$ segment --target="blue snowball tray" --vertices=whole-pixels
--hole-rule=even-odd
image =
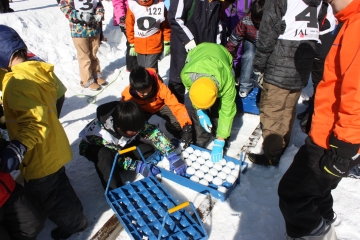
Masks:
[[[260,93],[259,88],[253,88],[253,89],[249,94],[247,97],[243,98],[238,97],[236,100],[237,109],[239,112],[243,112],[248,113],[259,115],[260,114],[260,110],[259,109],[258,104],[260,101]]]

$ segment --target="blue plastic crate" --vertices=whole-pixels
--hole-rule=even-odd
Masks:
[[[151,176],[125,185],[117,189],[109,190],[109,183],[106,189],[105,194],[106,199],[124,228],[131,238],[135,240],[141,240],[145,238],[149,240],[163,239],[176,240],[184,240],[188,239],[201,240],[206,240],[208,237],[204,227],[192,203],[186,202],[183,207],[177,206],[176,202],[163,186],[159,182],[155,177]],[[190,204],[191,205],[197,218],[197,221],[186,211],[182,208]],[[118,155],[118,153],[115,158],[109,181],[111,179]],[[140,155],[143,157],[140,151]]]
[[[244,160],[243,154],[242,153],[239,160],[226,156],[223,157],[227,162],[229,161],[233,162],[237,165],[240,165],[239,175],[233,185],[226,185],[227,191],[224,193],[217,190],[217,186],[211,183],[208,187],[197,182],[192,181],[188,176],[180,176],[176,174],[165,169],[161,168],[161,175],[165,178],[173,181],[181,185],[189,188],[197,192],[204,194],[210,193],[214,197],[221,200],[221,201],[225,201],[235,187],[236,185],[240,183],[240,175],[245,172],[247,168],[247,164]],[[162,160],[163,157],[158,150],[145,161],[155,164]],[[211,152],[210,150],[199,147],[194,145],[189,145],[193,148],[203,151]]]
[[[252,90],[247,97],[243,98],[240,98],[240,97],[236,99],[237,110],[240,112],[242,112],[254,114],[258,115],[260,114],[260,110],[259,109],[258,104],[260,101],[260,92],[259,88],[253,88]]]

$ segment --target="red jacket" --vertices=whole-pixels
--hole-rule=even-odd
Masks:
[[[329,149],[328,139],[332,132],[339,139],[343,141],[355,144],[360,144],[360,43],[359,39],[360,19],[360,0],[353,0],[346,8],[334,15],[343,25],[338,34],[325,60],[323,80],[319,84],[316,91],[314,113],[311,128],[309,135],[316,144],[324,148]]]
[[[0,172],[0,207],[2,207],[7,200],[8,200],[12,193],[15,188],[16,184],[12,177],[9,173],[6,173]]]
[[[155,69],[148,68],[146,69],[156,83],[156,89],[157,91],[154,96],[147,99],[140,98],[135,91],[128,86],[123,90],[121,100],[124,101],[131,100],[139,104],[142,110],[149,113],[154,114],[159,111],[165,106],[168,106],[179,123],[182,128],[187,124],[191,125],[192,123],[187,111],[184,105],[178,102],[177,98],[172,93],[169,89],[158,76]]]

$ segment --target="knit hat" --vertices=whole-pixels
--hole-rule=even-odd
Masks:
[[[15,30],[5,25],[0,25],[0,68],[7,68],[9,65],[11,58],[15,52],[21,49],[25,49],[27,48],[24,42],[19,35]]]
[[[203,109],[207,109],[211,107],[215,102],[217,97],[218,89],[216,85],[212,79],[208,77],[201,77],[194,82],[190,88],[189,92],[189,96],[192,103],[196,108]]]

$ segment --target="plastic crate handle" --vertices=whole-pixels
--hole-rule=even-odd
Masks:
[[[191,202],[187,201],[183,203],[168,210],[168,213],[171,214],[186,207],[190,205],[190,203]]]

